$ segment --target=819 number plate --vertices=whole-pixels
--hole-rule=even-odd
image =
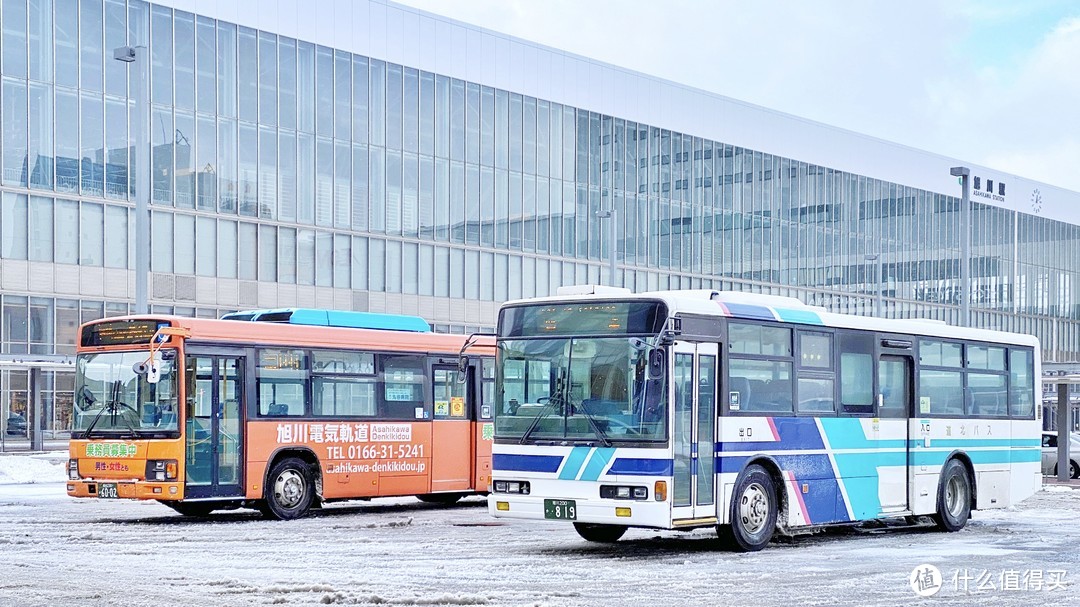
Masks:
[[[576,500],[569,500],[544,499],[544,514],[546,519],[569,520],[576,520]]]

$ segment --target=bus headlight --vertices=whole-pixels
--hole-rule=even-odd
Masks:
[[[177,478],[178,468],[177,460],[147,460],[145,478],[149,481],[159,481],[174,480]]]
[[[70,458],[68,465],[68,472],[69,480],[78,480],[81,478],[79,474],[78,459],[74,458]]]
[[[604,499],[635,500],[648,500],[648,488],[639,486],[623,486],[601,485],[600,490],[600,497]]]
[[[507,481],[497,480],[493,482],[493,491],[496,493],[507,493],[527,495],[530,494],[531,487],[529,481]]]

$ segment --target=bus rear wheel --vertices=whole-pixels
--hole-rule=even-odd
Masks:
[[[617,541],[625,534],[627,527],[620,525],[590,524],[588,523],[574,523],[575,530],[584,539],[591,542],[604,543],[613,543]]]
[[[949,532],[958,531],[967,525],[971,512],[971,482],[966,469],[962,463],[956,459],[951,459],[946,464],[942,472],[939,484],[937,503],[937,511],[933,518],[939,529]]]
[[[260,509],[266,517],[281,520],[289,520],[303,517],[309,510],[314,499],[314,485],[309,465],[301,459],[291,457],[280,460],[272,467],[264,489],[264,498],[260,505]]]
[[[768,544],[774,533],[778,514],[777,493],[773,479],[765,469],[758,465],[751,465],[742,472],[736,483],[730,510],[730,524],[717,527],[718,536],[728,549],[743,552],[759,551]]]

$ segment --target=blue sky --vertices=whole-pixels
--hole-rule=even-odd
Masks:
[[[715,0],[397,0],[411,6],[621,66],[818,121],[1080,191],[1080,0],[910,0],[903,2],[844,0]]]

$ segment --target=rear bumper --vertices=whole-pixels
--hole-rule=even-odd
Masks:
[[[83,498],[98,498],[98,488],[102,483],[115,484],[117,488],[117,494],[120,499],[181,500],[184,494],[183,483],[177,482],[157,482],[122,480],[99,479],[101,480],[70,480],[66,481],[67,493],[70,497]]]

